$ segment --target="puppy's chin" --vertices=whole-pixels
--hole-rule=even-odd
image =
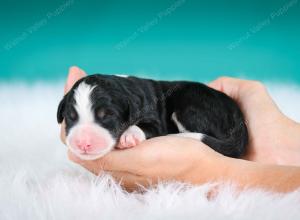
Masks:
[[[99,152],[95,153],[84,153],[86,154],[81,153],[77,150],[73,148],[74,147],[68,145],[68,149],[74,154],[76,154],[74,155],[82,160],[94,160],[98,159],[102,157],[111,151],[115,147],[111,146],[113,147],[108,147],[104,149]]]

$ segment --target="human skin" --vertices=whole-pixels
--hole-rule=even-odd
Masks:
[[[148,139],[137,146],[126,150],[115,150],[99,159],[91,161],[82,161],[69,151],[68,155],[70,160],[81,165],[90,171],[97,175],[104,171],[108,172],[127,189],[132,190],[141,185],[147,186],[161,180],[166,181],[175,180],[195,184],[201,184],[209,182],[231,182],[242,188],[255,187],[280,192],[288,192],[297,189],[300,185],[300,160],[300,125],[282,114],[269,95],[265,87],[259,82],[222,77],[209,84],[212,88],[222,91],[237,101],[245,115],[248,128],[250,141],[248,151],[243,159],[235,159],[226,157],[216,152],[201,142],[188,138],[165,136]],[[77,67],[71,67],[64,92],[67,92],[77,80],[85,76],[85,72]],[[65,141],[64,126],[63,122],[61,136],[63,142]]]

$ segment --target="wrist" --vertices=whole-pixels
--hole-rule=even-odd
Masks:
[[[214,167],[214,171],[211,176],[209,182],[225,183],[229,183],[234,185],[240,190],[244,189],[250,186],[256,186],[256,182],[261,178],[259,172],[256,172],[258,168],[262,165],[261,164],[240,159],[232,158],[221,155],[213,166]]]
[[[239,190],[243,190],[253,188],[270,191],[277,192],[289,192],[299,188],[300,184],[300,171],[299,167],[293,166],[285,166],[269,164],[265,164],[239,159],[233,159],[229,164],[227,175],[227,182],[233,183],[237,188]]]
[[[223,176],[223,178],[218,180],[218,182],[222,183],[226,183],[233,184],[236,188],[238,191],[243,190],[252,187],[264,188],[263,183],[264,175],[265,175],[263,167],[269,165],[265,165],[258,163],[241,159],[229,158],[225,158],[224,166],[225,168]]]

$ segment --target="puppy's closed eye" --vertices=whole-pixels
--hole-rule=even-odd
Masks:
[[[96,117],[99,119],[101,119],[105,117],[105,113],[104,109],[100,109],[96,110]]]
[[[77,120],[78,116],[75,110],[73,109],[72,109],[69,114],[70,118],[70,120],[75,121]]]
[[[113,116],[114,115],[114,111],[107,109],[100,108],[96,110],[96,116],[98,119],[102,119]]]

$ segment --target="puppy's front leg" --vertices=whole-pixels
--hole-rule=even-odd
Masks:
[[[145,134],[142,129],[135,125],[131,126],[126,130],[124,132],[121,136],[117,148],[122,149],[124,149],[136,146],[137,145],[143,141],[147,139],[146,138]]]

